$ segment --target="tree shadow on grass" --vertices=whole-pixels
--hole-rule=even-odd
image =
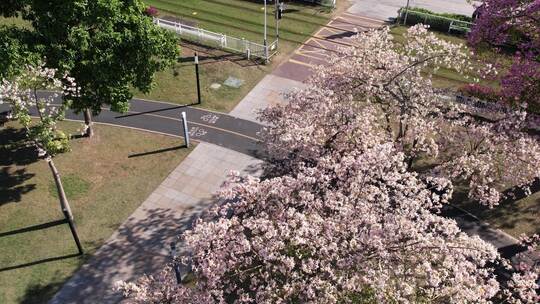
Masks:
[[[1,128],[0,133],[0,206],[12,202],[20,202],[23,195],[35,189],[36,184],[24,184],[29,180],[36,174],[29,173],[25,168],[17,168],[17,166],[24,166],[35,162],[39,159],[34,148],[26,146],[26,135],[23,129],[5,128]]]
[[[30,285],[26,288],[24,296],[20,300],[20,304],[40,304],[47,303],[47,300],[53,297],[56,292],[61,288],[64,283],[63,279],[56,279],[53,281],[45,284],[35,283]],[[54,277],[59,278],[64,277],[59,273]],[[80,259],[79,263],[82,264],[82,259]]]
[[[468,199],[466,189],[462,188],[454,192],[453,202],[478,217],[482,220],[488,222],[496,223],[499,228],[506,229],[513,229],[519,224],[529,223],[529,225],[537,225],[539,221],[538,216],[540,213],[540,196],[536,195],[540,192],[540,179],[537,178],[531,185],[531,195],[535,195],[538,197],[527,197],[522,189],[518,188],[507,189],[504,193],[506,195],[513,193],[513,198],[509,197],[500,202],[500,204],[491,209],[476,202]],[[535,233],[540,233],[540,227],[535,227]],[[524,201],[526,200],[534,200],[532,201]]]
[[[52,297],[57,290],[62,286],[63,282],[60,280],[47,284],[33,284],[29,286],[26,290],[24,295],[20,302],[22,304],[40,304],[45,303],[43,299],[48,299]]]
[[[145,274],[151,274],[160,270],[171,260],[170,253],[170,244],[176,241],[181,233],[190,227],[195,219],[210,204],[210,200],[200,202],[195,206],[182,206],[179,201],[178,210],[160,207],[156,204],[143,205],[133,213],[127,221],[122,224],[109,240],[100,248],[94,254],[60,290],[52,300],[50,304],[116,303],[121,302],[122,294],[113,290],[114,283],[119,280],[127,280],[132,281]]]

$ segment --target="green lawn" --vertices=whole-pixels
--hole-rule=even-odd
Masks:
[[[262,1],[233,0],[144,0],[146,4],[156,7],[160,12],[160,16],[173,15],[204,29],[229,35],[239,38],[244,38],[257,43],[263,43],[264,23],[263,5]],[[289,1],[286,5],[286,12],[280,22],[280,39],[283,43],[281,47],[286,50],[303,42],[317,29],[327,23],[330,16],[330,11],[320,6],[304,5],[298,2]],[[273,5],[269,3],[267,7],[268,41],[272,42],[275,38],[275,22],[273,14]]]
[[[535,192],[530,196],[516,201],[503,203],[491,209],[482,206],[468,199],[465,190],[461,187],[456,187],[454,197],[455,204],[473,214],[480,219],[488,223],[494,227],[505,231],[515,237],[519,237],[523,233],[528,235],[540,233],[540,191]]]
[[[219,51],[209,51],[212,57],[226,56],[221,60],[210,60],[207,64],[201,65],[201,75],[203,107],[214,110],[228,112],[269,72],[292,53],[298,46],[306,40],[319,28],[327,23],[331,16],[331,11],[319,6],[305,5],[295,2],[288,2],[286,7],[287,11],[280,23],[280,41],[279,52],[268,66],[258,65],[246,60],[237,60],[239,56],[233,56],[234,60],[227,59],[227,53]],[[145,3],[158,8],[161,17],[174,17],[208,30],[247,39],[262,44],[263,40],[264,24],[263,4],[255,1],[229,0],[146,0]],[[184,104],[196,101],[195,81],[192,62],[177,63],[174,68],[156,75],[156,82],[154,90],[148,94],[137,92],[136,97],[167,101]],[[209,89],[212,83],[222,83],[229,75],[245,80],[244,85],[238,89],[228,88],[223,86],[217,90]],[[268,41],[272,42],[275,38],[275,23],[273,15],[273,5],[268,4]],[[193,50],[183,47],[183,56],[188,57],[192,56]]]
[[[76,254],[77,250],[67,225],[0,237],[0,303],[45,303],[77,269],[147,197],[191,150],[184,149],[128,159],[128,155],[177,146],[184,143],[180,139],[117,127],[96,125],[96,137],[90,140],[84,138],[72,140],[72,151],[57,157],[55,162],[62,176],[86,255],[73,257],[13,269],[9,268],[47,259]],[[36,160],[34,152],[19,146],[22,135],[14,123],[9,123],[7,128],[0,128],[0,234],[61,219],[62,215],[49,168],[43,160]],[[64,121],[63,126],[75,133],[81,124]]]
[[[199,67],[201,88],[201,95],[202,103],[200,107],[222,112],[229,112],[265,75],[271,71],[271,66],[258,65],[243,59],[239,56],[233,55],[217,50],[203,50],[211,54],[200,53],[201,63]],[[179,62],[171,69],[156,74],[154,87],[148,95],[136,91],[134,96],[145,99],[167,101],[182,104],[193,103],[197,101],[195,70],[192,60],[193,50],[183,46],[182,53],[187,62]],[[223,82],[230,76],[246,81],[240,88],[231,88],[223,85]],[[209,88],[214,83],[218,83],[223,86],[216,90]],[[227,59],[215,60],[219,55],[226,56]],[[215,59],[205,59],[211,57]]]

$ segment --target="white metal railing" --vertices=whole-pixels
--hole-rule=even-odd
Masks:
[[[160,27],[173,31],[186,40],[202,44],[208,46],[234,51],[244,54],[249,59],[253,57],[263,59],[267,61],[274,55],[277,53],[277,40],[267,46],[250,41],[243,38],[238,38],[223,34],[213,32],[196,27],[186,25],[178,22],[157,18],[153,18],[155,24]]]

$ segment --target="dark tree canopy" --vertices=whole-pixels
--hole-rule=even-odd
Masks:
[[[45,58],[47,65],[58,69],[60,73],[68,72],[81,87],[81,97],[73,101],[72,108],[78,111],[89,109],[95,114],[99,113],[103,105],[109,105],[113,111],[124,112],[128,110],[132,87],[147,93],[150,89],[155,72],[162,70],[174,62],[179,52],[177,40],[173,34],[155,26],[150,18],[143,14],[146,7],[140,0],[24,0],[20,1],[10,0],[1,0],[0,13],[4,16],[19,16],[31,23],[33,39],[26,39],[18,44],[11,41],[11,49],[20,48],[24,50],[24,44],[28,44],[27,48],[38,53]],[[0,68],[9,65],[4,63]]]

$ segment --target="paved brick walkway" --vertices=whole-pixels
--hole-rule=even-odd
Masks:
[[[304,88],[306,85],[301,82],[271,74],[269,74],[262,79],[243,99],[229,114],[236,117],[256,122],[260,122],[257,118],[257,113],[268,106],[280,104],[285,102],[284,94],[287,93],[296,88]]]

